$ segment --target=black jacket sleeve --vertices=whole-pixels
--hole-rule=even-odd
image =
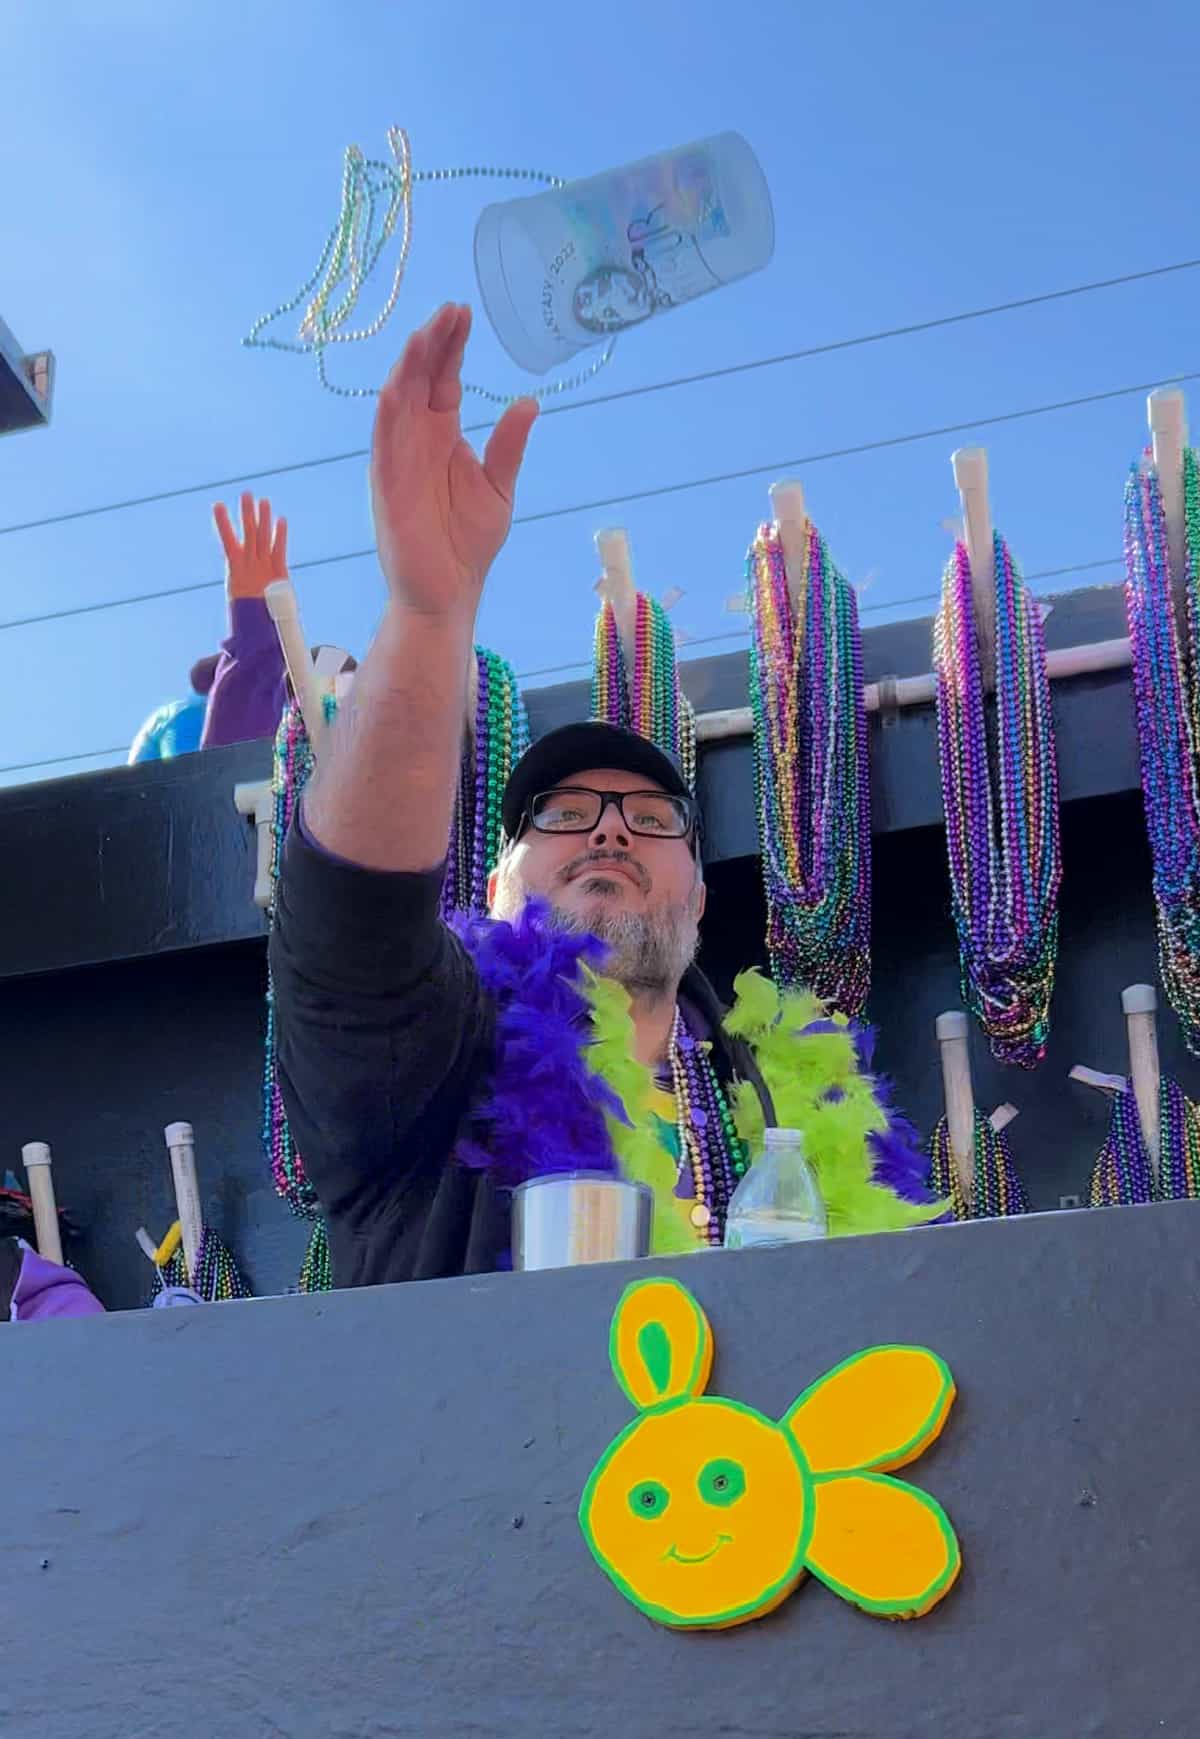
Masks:
[[[295,1141],[323,1209],[354,1231],[407,1195],[428,1199],[449,1157],[490,1047],[492,1018],[471,959],[437,915],[442,873],[385,873],[347,865],[309,843],[295,826],[285,842],[270,949],[281,1091]]]

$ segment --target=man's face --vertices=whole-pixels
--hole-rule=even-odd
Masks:
[[[634,833],[627,825],[615,804],[608,804],[589,833],[542,833],[527,824],[517,843],[506,854],[488,889],[493,916],[512,918],[530,896],[547,900],[569,927],[592,931],[619,947],[628,939],[657,937],[662,942],[682,931],[677,947],[681,954],[694,947],[696,926],[704,908],[705,890],[689,839],[661,838]],[[582,770],[561,783],[565,786],[624,792],[662,789],[643,775],[603,768]]]

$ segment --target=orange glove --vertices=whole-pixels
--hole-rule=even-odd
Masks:
[[[248,492],[241,496],[243,539],[239,542],[224,503],[217,503],[213,509],[214,523],[225,553],[227,566],[226,587],[228,600],[261,598],[268,583],[288,577],[286,548],[287,540],[287,520],[281,516],[272,528],[272,512],[269,500],[262,498],[255,509],[254,497]]]

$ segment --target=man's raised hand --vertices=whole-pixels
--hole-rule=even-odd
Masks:
[[[447,303],[410,339],[381,393],[376,416],[370,468],[372,503],[380,562],[394,602],[418,616],[473,620],[485,576],[509,531],[516,480],[537,409],[535,400],[521,399],[508,406],[492,432],[480,461],[461,431],[459,414],[462,398],[460,372],[472,317],[468,307]]]

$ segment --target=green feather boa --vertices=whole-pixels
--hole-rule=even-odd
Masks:
[[[946,1203],[913,1204],[876,1182],[868,1135],[886,1130],[888,1120],[869,1079],[860,1072],[847,1019],[832,1014],[808,991],[781,993],[771,981],[752,969],[735,980],[735,1003],[723,1022],[724,1032],[749,1044],[774,1104],[779,1126],[800,1130],[827,1212],[830,1237],[902,1229],[934,1220],[946,1211]],[[689,1253],[701,1248],[689,1219],[691,1203],[676,1196],[676,1162],[652,1109],[653,1074],[633,1057],[634,1030],[628,994],[620,985],[585,968],[585,994],[592,1012],[592,1041],[584,1053],[589,1068],[612,1088],[627,1112],[627,1122],[608,1114],[609,1133],[623,1176],[650,1186],[655,1201],[653,1253],[659,1255]],[[730,1098],[737,1130],[752,1154],[762,1151],[765,1115],[753,1082],[736,1082]],[[806,1031],[815,1021],[838,1030]]]

